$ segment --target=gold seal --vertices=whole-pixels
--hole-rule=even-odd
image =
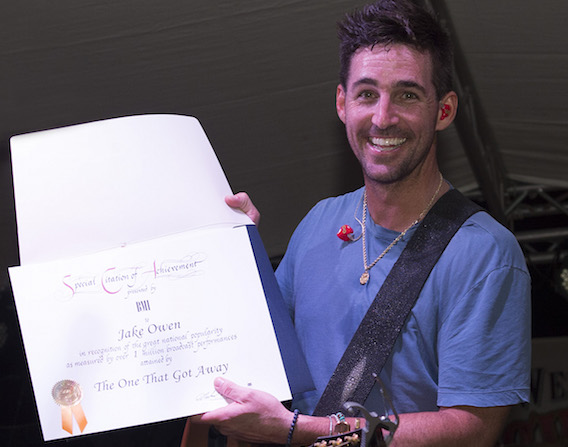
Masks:
[[[82,395],[82,391],[80,385],[76,382],[72,380],[63,380],[57,383],[56,383],[52,390],[52,396],[55,401],[58,405],[66,407],[70,407],[76,405],[81,401]]]
[[[73,435],[73,417],[76,420],[82,434],[87,424],[87,421],[84,412],[80,403],[82,398],[82,391],[80,385],[76,382],[72,380],[63,380],[56,383],[52,389],[52,396],[55,402],[61,407],[62,429]]]

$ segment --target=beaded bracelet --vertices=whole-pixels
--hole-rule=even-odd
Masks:
[[[286,447],[290,447],[294,431],[298,417],[299,411],[298,409],[295,409],[293,419],[290,427],[286,444]]]

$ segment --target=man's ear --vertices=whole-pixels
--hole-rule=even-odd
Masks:
[[[439,107],[436,126],[436,130],[438,131],[446,129],[452,123],[455,118],[457,113],[458,101],[457,95],[455,92],[451,91],[444,96],[439,102]]]
[[[345,99],[346,94],[344,89],[342,85],[340,83],[337,87],[336,94],[336,108],[338,116],[343,123],[345,123]]]

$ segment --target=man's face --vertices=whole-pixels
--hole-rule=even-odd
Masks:
[[[448,123],[440,120],[440,106],[432,80],[432,63],[429,54],[424,54],[404,45],[393,45],[386,48],[382,46],[369,47],[360,49],[353,55],[346,87],[338,86],[337,93],[337,109],[340,119],[345,123],[348,140],[362,167],[366,180],[382,183],[391,183],[404,179],[414,173],[419,173],[426,160],[433,160],[435,156],[435,131],[447,127]]]

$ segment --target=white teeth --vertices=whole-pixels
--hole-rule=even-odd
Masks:
[[[393,149],[398,146],[402,145],[406,140],[406,138],[379,138],[373,137],[375,138],[370,138],[370,141],[373,145],[381,147],[384,150]]]

